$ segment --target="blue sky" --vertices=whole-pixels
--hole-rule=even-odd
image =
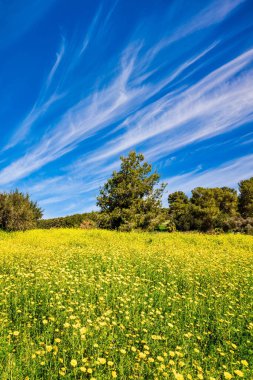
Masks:
[[[0,134],[0,191],[6,191],[17,188],[28,193],[43,207],[45,218],[94,210],[98,189],[119,165],[119,157],[133,149],[144,154],[146,158],[161,175],[162,181],[168,182],[167,191],[183,190],[188,193],[196,186],[236,186],[238,181],[253,175],[253,0],[182,1],[178,0],[118,0],[114,1],[78,0],[0,0]]]

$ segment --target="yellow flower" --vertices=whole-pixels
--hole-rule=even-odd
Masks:
[[[47,352],[51,352],[53,348],[50,344],[49,346],[46,346],[46,350]]]
[[[93,372],[92,368],[88,368],[87,371],[87,373],[91,374]]]
[[[117,376],[117,375],[116,371],[112,371],[112,378],[116,378]]]
[[[161,356],[157,356],[157,360],[163,362],[164,360],[165,359]]]
[[[114,363],[111,361],[109,361],[107,362],[108,366],[113,366]]]
[[[106,359],[104,358],[98,358],[99,365],[100,364],[106,364]]]
[[[73,359],[72,359],[70,363],[72,367],[76,367],[77,365],[77,360]]]
[[[120,351],[122,354],[126,354],[126,350],[124,349],[120,349]]]
[[[140,352],[139,355],[139,357],[143,359],[146,358],[146,354],[142,352]]]
[[[86,372],[86,368],[82,366],[81,368],[80,366],[80,371],[82,372]]]
[[[228,372],[225,371],[224,374],[224,378],[227,380],[233,379],[232,378],[233,376]]]
[[[177,380],[184,380],[184,376],[183,375],[178,373],[174,373],[174,375],[176,379]]]
[[[240,370],[235,370],[234,372],[237,376],[242,377],[244,376],[244,373]]]
[[[248,362],[245,360],[241,360],[241,364],[246,367],[248,367]]]
[[[13,334],[15,336],[17,336],[21,333],[18,331],[14,331]]]
[[[82,327],[81,329],[80,327],[80,331],[81,335],[85,334],[87,332],[87,328],[86,327]]]
[[[66,369],[67,368],[64,367],[60,368],[59,373],[62,377],[63,376],[66,374]]]

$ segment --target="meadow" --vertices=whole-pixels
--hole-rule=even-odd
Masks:
[[[253,237],[233,234],[215,236],[193,233],[121,233],[99,230],[59,229],[55,230],[36,230],[12,233],[0,233],[0,371],[2,380],[21,380],[88,379],[92,380],[123,379],[217,379],[253,379]]]

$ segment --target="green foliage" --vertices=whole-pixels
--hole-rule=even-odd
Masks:
[[[158,225],[155,229],[158,231],[163,232],[172,232],[176,231],[176,226],[173,220],[172,219],[168,219],[166,220],[162,223]]]
[[[229,235],[213,236],[196,233],[120,233],[102,230],[56,229],[52,230],[34,230],[12,235],[5,233],[3,240],[0,234],[0,271],[1,317],[0,380],[114,380],[202,380],[252,380],[253,360],[252,324],[253,284],[252,237],[240,235]]]
[[[0,229],[8,231],[23,231],[29,229],[36,228],[38,220],[42,217],[42,210],[38,206],[36,202],[32,202],[28,194],[24,194],[16,190],[9,193],[0,193]]]
[[[192,190],[191,205],[192,224],[192,228],[197,230],[206,231],[211,230],[215,228],[221,227],[228,217],[236,216],[237,212],[237,194],[235,190],[227,187],[219,188],[207,188],[199,187]]]
[[[97,213],[96,212],[92,212],[90,213],[76,214],[68,216],[55,218],[47,219],[42,219],[38,221],[38,228],[44,229],[57,228],[79,228],[77,227],[85,228],[84,226],[85,222],[89,222],[95,226],[96,226]]]
[[[176,191],[178,192],[171,193],[168,198],[169,204],[169,213],[173,220],[175,224],[177,230],[182,231],[186,231],[190,230],[191,226],[191,225],[190,203],[188,198],[185,194],[185,193],[181,191]]]
[[[239,189],[240,193],[239,198],[239,208],[240,214],[244,217],[253,217],[253,177],[250,178],[239,183]]]
[[[241,216],[235,216],[237,217],[232,217],[227,219],[225,223],[223,224],[222,229],[225,232],[230,232],[243,233],[251,235],[253,235],[253,217],[250,217],[244,218]]]
[[[165,185],[158,186],[160,176],[156,172],[151,174],[152,169],[151,165],[144,161],[144,156],[131,151],[127,157],[121,157],[121,167],[118,172],[114,171],[111,178],[108,180],[100,191],[100,194],[97,199],[97,205],[101,208],[101,213],[99,217],[98,225],[103,228],[116,229],[123,231],[127,231],[138,228],[148,230],[152,230],[163,221],[165,220],[165,216],[162,212],[161,207],[161,199]]]
[[[210,231],[216,229],[226,229],[229,224],[229,220],[237,215],[238,202],[236,190],[227,187],[217,188],[208,188],[198,187],[192,190],[192,195],[190,199],[181,191],[176,192],[169,195],[169,213],[172,217],[178,230],[186,231],[191,230]]]

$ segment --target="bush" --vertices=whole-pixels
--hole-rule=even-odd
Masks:
[[[226,224],[223,228],[224,231],[239,233],[243,233],[251,235],[253,235],[253,219],[252,217],[244,218],[240,216],[236,216],[238,217],[229,218],[231,219],[227,220]]]
[[[92,229],[96,228],[96,223],[94,221],[88,220],[83,220],[81,224],[80,223],[80,228],[85,229]]]
[[[31,229],[37,227],[37,222],[42,216],[42,210],[38,207],[37,203],[30,200],[30,196],[27,194],[23,194],[17,190],[9,193],[0,193],[0,229],[8,231],[15,231]]]
[[[174,220],[166,220],[166,221],[158,225],[159,226],[155,229],[158,231],[163,232],[172,232],[176,231],[176,226],[174,222],[172,221]]]

